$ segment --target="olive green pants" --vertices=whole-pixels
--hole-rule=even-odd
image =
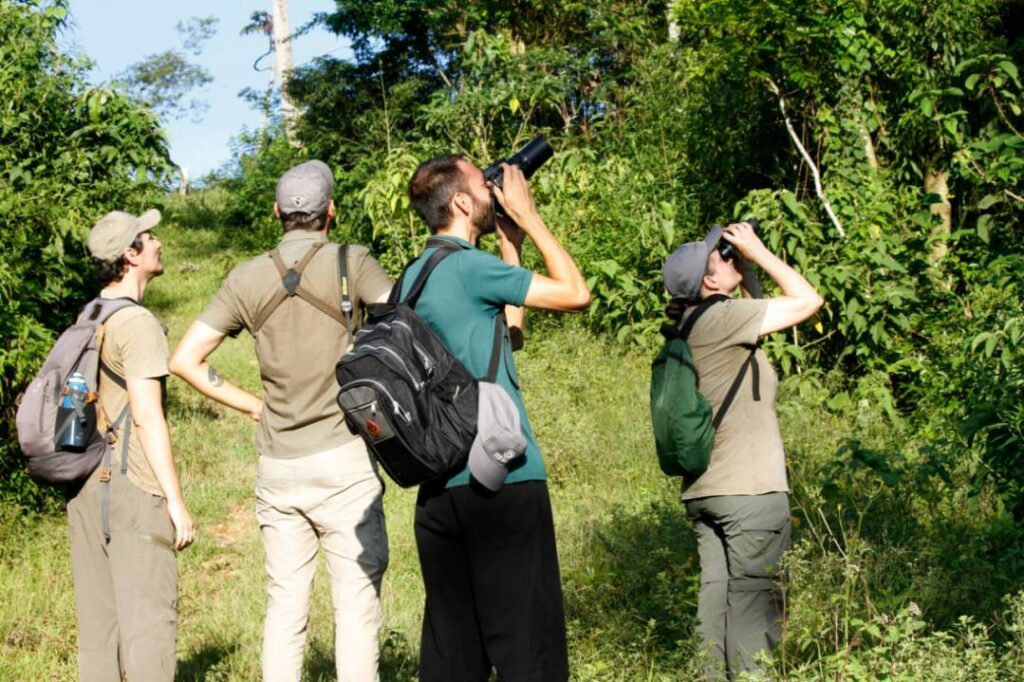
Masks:
[[[698,631],[709,655],[706,676],[710,680],[735,679],[741,672],[757,670],[756,657],[759,652],[770,649],[780,640],[783,609],[779,587],[779,560],[790,544],[791,530],[788,497],[784,491],[754,496],[718,496],[686,501],[687,512],[697,535],[701,569],[701,582],[698,600]]]
[[[109,543],[104,536],[101,511],[102,487],[97,470],[67,506],[78,629],[78,653],[79,677],[82,682],[157,682],[174,680],[176,666],[177,596],[177,566],[173,543],[174,534],[165,499],[142,491],[114,466],[109,495]]]

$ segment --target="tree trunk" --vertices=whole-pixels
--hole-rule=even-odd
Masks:
[[[178,169],[179,170],[180,180],[178,192],[181,196],[187,195],[189,176],[188,166],[179,166]]]
[[[860,134],[864,143],[864,148],[869,166],[872,170],[877,172],[879,168],[877,157],[871,134],[864,122],[861,119],[858,124]]]
[[[274,43],[274,72],[278,81],[281,97],[281,107],[286,137],[293,146],[298,146],[294,133],[295,125],[298,115],[298,111],[287,92],[287,87],[293,68],[293,63],[290,32],[288,20],[288,0],[272,0],[273,33]]]
[[[924,189],[926,193],[938,195],[940,201],[930,205],[930,211],[933,216],[937,216],[940,220],[939,224],[935,225],[932,232],[933,236],[948,237],[952,232],[952,209],[948,197],[948,171],[941,169],[936,169],[928,167],[925,174]],[[945,256],[948,248],[945,239],[934,242],[930,259],[933,265],[938,264]]]

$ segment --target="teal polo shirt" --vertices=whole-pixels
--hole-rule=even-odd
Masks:
[[[433,270],[415,307],[416,312],[438,335],[451,351],[475,377],[484,377],[488,371],[494,338],[495,316],[502,312],[505,305],[522,306],[534,273],[523,268],[513,266],[457,237],[440,237],[458,244],[464,248],[448,256]],[[509,338],[506,333],[495,382],[506,390],[517,406],[527,446],[521,464],[509,472],[506,483],[546,479],[545,467],[520,394],[519,381]],[[425,250],[419,259],[412,263],[405,276],[400,294],[404,298],[426,261],[437,248],[432,247]],[[469,485],[470,475],[467,467],[448,479],[447,488]]]

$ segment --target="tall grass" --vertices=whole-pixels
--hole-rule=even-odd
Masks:
[[[1011,595],[1020,585],[1021,535],[985,491],[946,497],[915,463],[914,456],[871,458],[872,452],[899,450],[900,432],[879,407],[856,400],[849,409],[831,409],[827,379],[804,377],[784,382],[780,408],[794,488],[795,547],[788,560],[786,642],[768,668],[767,679],[813,680],[930,679],[1011,679],[1024,677],[1024,599]],[[695,544],[677,499],[677,485],[659,474],[653,455],[647,407],[648,357],[594,337],[572,322],[562,326],[539,324],[518,359],[526,403],[548,465],[565,596],[573,680],[694,680],[700,659],[693,631],[699,575]],[[178,380],[169,381],[168,413],[186,497],[201,529],[198,542],[180,555],[179,680],[251,680],[259,678],[259,649],[264,605],[262,549],[254,516],[255,455],[250,421],[200,397]],[[75,679],[76,628],[64,518],[43,516],[26,524],[0,527],[0,680]],[[169,226],[161,229],[167,274],[152,284],[145,303],[168,325],[172,348],[232,266],[245,257],[222,231]],[[383,587],[382,680],[414,680],[423,595],[412,531],[413,492],[389,485],[385,500],[392,559]],[[332,616],[325,575],[321,568],[313,603],[304,678],[333,680]],[[211,360],[224,374],[253,390],[259,386],[251,340],[244,336],[224,343]],[[326,372],[336,359],[323,358]]]

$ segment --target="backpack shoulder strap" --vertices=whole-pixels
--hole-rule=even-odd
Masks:
[[[339,245],[338,254],[338,264],[341,292],[341,311],[344,318],[344,324],[351,339],[352,336],[352,322],[353,304],[351,299],[348,276],[348,257],[349,247],[348,243]]]
[[[105,322],[115,313],[125,308],[138,305],[134,300],[125,298],[117,299],[96,299],[102,300],[104,304],[101,309],[94,310],[90,317],[97,322],[96,337],[97,365],[98,371],[104,374],[112,381],[123,389],[128,388],[125,379],[118,374],[105,363],[102,358],[102,351],[106,336]],[[125,417],[130,411],[130,402],[126,404],[116,420],[111,422],[102,407],[97,395],[96,403],[97,407],[98,427],[101,431],[107,432],[111,430],[116,430]]]
[[[87,303],[83,308],[77,321],[79,324],[86,323],[101,325],[107,321],[113,314],[125,308],[140,305],[135,301],[129,297],[108,298],[96,297]]]
[[[274,263],[281,277],[282,289],[278,290],[272,299],[260,312],[253,321],[253,333],[258,332],[285,299],[295,296],[299,297],[325,314],[348,328],[349,321],[347,316],[301,286],[301,280],[303,271],[316,254],[327,242],[320,241],[311,245],[302,258],[293,268],[288,268],[280,254],[280,249],[275,249],[268,254]],[[347,276],[343,286],[347,287]]]
[[[723,294],[715,294],[699,303],[693,311],[679,323],[678,327],[672,327],[668,330],[663,328],[663,333],[667,338],[676,337],[686,340],[689,336],[696,323],[704,313],[716,303],[729,299],[729,297]]]
[[[486,380],[491,383],[495,382],[500,360],[503,350],[503,343],[507,326],[504,311],[500,311],[495,317],[494,333],[492,349]]]
[[[758,366],[755,354],[758,346],[755,344],[741,365],[738,373],[730,387],[718,411],[714,416],[712,424],[715,429],[719,427],[733,401],[738,393],[749,366],[753,368],[753,400],[760,400],[759,381],[759,375]]]
[[[431,254],[413,282],[407,295],[401,301],[414,308],[431,273],[442,260],[451,255],[466,248],[450,240],[438,238],[429,238],[426,244],[426,248],[436,248],[435,252]],[[391,302],[398,302],[405,277],[412,262],[405,269],[393,289],[392,296],[395,300]]]

